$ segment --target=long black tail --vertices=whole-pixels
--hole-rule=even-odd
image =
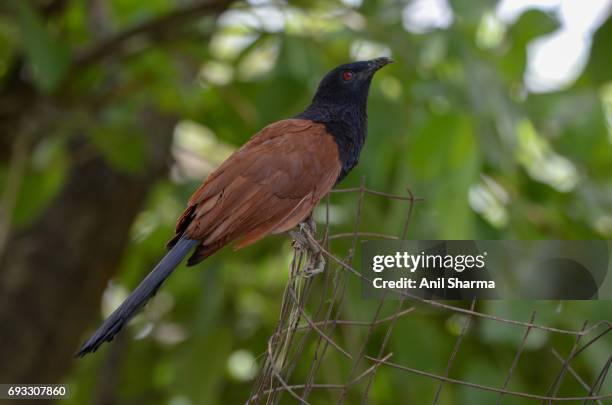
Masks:
[[[82,346],[76,355],[78,357],[82,357],[89,353],[94,352],[105,342],[111,342],[114,337],[123,327],[146,303],[151,297],[155,295],[158,289],[189,252],[199,241],[193,240],[182,236],[178,241],[168,252],[155,267],[128,297],[104,322],[88,340]]]

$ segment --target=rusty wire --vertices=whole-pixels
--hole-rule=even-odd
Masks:
[[[383,316],[382,307],[388,299],[384,296],[379,301],[371,321],[342,319],[342,307],[349,277],[356,277],[364,281],[371,281],[353,267],[353,260],[359,241],[363,238],[406,240],[415,204],[423,200],[414,197],[410,191],[404,196],[380,192],[366,188],[363,178],[359,187],[335,190],[331,194],[353,193],[358,195],[352,232],[332,234],[329,223],[330,195],[326,200],[326,217],[322,240],[309,233],[305,235],[327,261],[325,272],[318,277],[307,277],[308,266],[315,262],[308,259],[316,253],[313,249],[295,248],[276,329],[270,337],[258,375],[246,404],[278,404],[285,393],[300,404],[309,404],[309,397],[315,389],[329,392],[330,403],[345,404],[350,390],[361,390],[361,403],[368,403],[368,396],[380,367],[386,367],[438,381],[438,386],[434,394],[433,404],[437,404],[445,386],[452,384],[499,394],[496,403],[500,404],[505,396],[537,400],[544,404],[572,401],[599,404],[612,398],[611,393],[600,393],[612,362],[612,355],[608,358],[595,380],[590,385],[571,364],[578,356],[609,333],[612,326],[607,319],[588,325],[587,321],[578,330],[562,329],[537,323],[535,310],[528,321],[516,320],[476,311],[476,300],[467,308],[442,302],[423,299],[400,290],[392,290],[400,296],[392,314]],[[445,369],[439,374],[390,361],[394,354],[386,350],[395,326],[404,318],[427,306],[447,313],[463,316],[464,324],[449,355]],[[503,382],[497,387],[449,377],[462,343],[474,318],[526,329]],[[562,365],[545,394],[523,392],[507,389],[524,351],[528,338],[534,329],[553,334],[575,336],[566,358],[551,346],[550,352]],[[366,195],[407,205],[402,232],[396,235],[360,230]],[[339,353],[349,371],[342,381],[335,383],[320,383],[315,380],[320,376],[328,350]],[[353,349],[341,345],[336,338],[350,328],[367,328],[360,342],[355,342]],[[586,392],[581,396],[557,396],[564,379],[569,373]],[[368,355],[368,346],[375,329],[382,325],[386,327],[383,340],[375,356]],[[351,238],[351,248],[342,254],[332,253],[331,240]],[[307,375],[297,382],[292,382],[293,374],[298,364],[309,364]],[[581,345],[581,341],[596,334]]]

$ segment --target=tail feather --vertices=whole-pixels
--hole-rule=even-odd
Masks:
[[[180,263],[193,247],[197,245],[198,241],[182,236],[171,249],[128,297],[104,322],[89,339],[88,341],[83,344],[76,355],[78,357],[82,357],[89,353],[94,352],[105,342],[110,342],[123,327],[146,303],[149,299],[155,295],[157,291],[163,283]]]

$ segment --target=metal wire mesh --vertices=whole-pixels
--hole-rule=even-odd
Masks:
[[[573,366],[575,360],[611,331],[612,325],[606,320],[591,324],[585,321],[580,329],[574,330],[556,328],[537,323],[535,310],[528,320],[510,319],[476,310],[477,304],[475,300],[466,306],[422,299],[402,291],[395,291],[403,297],[391,303],[387,297],[379,300],[373,316],[368,321],[341,319],[343,303],[347,293],[347,286],[351,279],[366,279],[352,264],[358,242],[363,238],[406,239],[415,204],[421,201],[408,190],[406,196],[394,195],[367,189],[362,178],[361,187],[335,190],[331,193],[354,193],[357,199],[352,233],[330,234],[329,216],[329,196],[326,203],[327,220],[320,241],[307,231],[306,236],[315,248],[295,247],[293,258],[276,329],[269,339],[260,370],[247,403],[275,404],[281,402],[308,404],[314,391],[327,390],[334,402],[340,404],[347,403],[351,391],[351,403],[355,403],[356,391],[361,403],[367,403],[379,369],[386,367],[439,382],[433,396],[433,404],[440,403],[441,394],[447,385],[458,385],[497,394],[496,404],[500,404],[507,396],[546,404],[571,401],[585,403],[601,404],[612,398],[612,393],[601,393],[612,361],[612,354],[608,357],[594,381],[586,381]],[[396,325],[406,317],[429,308],[462,317],[464,321],[449,355],[444,369],[437,373],[419,369],[392,360],[393,354],[387,349]],[[504,381],[495,386],[450,377],[468,330],[476,317],[484,322],[493,322],[524,330],[512,362],[508,367]],[[573,343],[566,358],[552,346],[548,348],[560,365],[546,393],[521,392],[509,389],[514,374],[525,353],[527,340],[535,329],[545,333],[573,337]],[[361,231],[361,225],[366,195],[386,199],[406,207],[403,229],[399,235]],[[343,362],[346,376],[342,382],[317,383],[331,352]],[[352,343],[352,350],[341,346],[338,338],[349,328],[361,328],[360,341]],[[562,384],[569,375],[582,387],[583,392],[574,396],[558,396]],[[314,254],[323,254],[327,262],[326,272],[318,277],[309,277]],[[350,248],[342,254],[331,251],[331,240],[350,237]],[[374,331],[383,335],[378,348],[373,354],[370,342]],[[308,372],[298,378],[294,375],[298,364],[308,364]],[[392,306],[390,314],[384,315],[383,307]]]

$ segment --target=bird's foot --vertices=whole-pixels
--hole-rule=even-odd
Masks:
[[[293,240],[292,242],[292,246],[295,250],[306,251],[307,251],[309,246],[309,242],[307,238],[304,234],[299,231],[292,230],[288,232]]]
[[[303,275],[308,278],[320,273],[324,271],[326,263],[319,245],[313,241],[316,230],[316,224],[310,215],[306,220],[300,223],[297,230],[290,231],[290,234],[293,239],[293,245],[294,249],[305,251],[308,253],[308,258],[305,264]]]
[[[307,218],[298,225],[301,233],[308,233],[312,236],[316,235],[316,223],[312,215],[309,215]]]
[[[317,253],[312,253],[307,262],[303,272],[305,278],[309,278],[321,273],[324,272],[325,268],[326,262],[321,251]]]
[[[293,240],[293,247],[298,250],[302,250],[306,251],[317,252],[320,250],[317,244],[312,241],[316,233],[316,225],[314,221],[310,215],[308,218],[298,224],[297,229],[289,231],[289,233]]]

